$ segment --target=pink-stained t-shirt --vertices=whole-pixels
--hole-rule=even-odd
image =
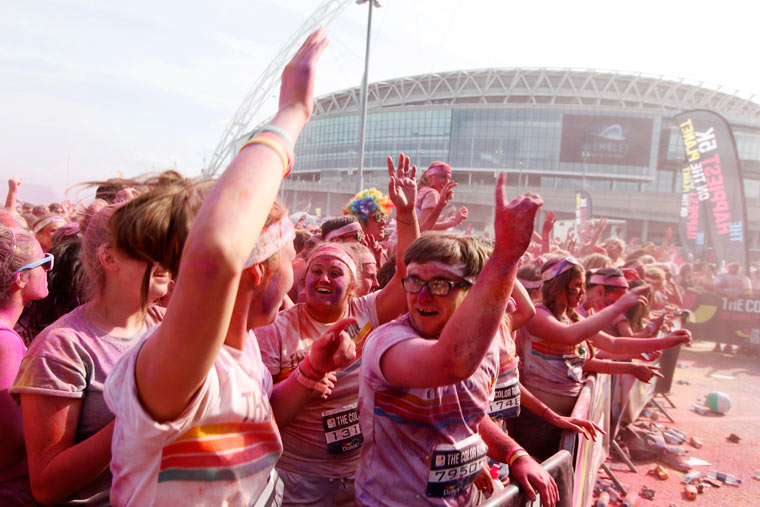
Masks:
[[[499,344],[499,371],[494,394],[494,398],[491,402],[488,411],[489,416],[495,421],[499,423],[511,418],[518,417],[520,412],[520,390],[518,366],[519,359],[516,353],[515,341],[506,323],[502,323]]]
[[[534,336],[527,331],[521,335],[520,343],[522,367],[522,383],[528,388],[534,388],[559,395],[571,397],[579,394],[583,385],[583,368],[589,355],[589,351],[585,342],[577,345],[567,345]],[[547,312],[551,318],[555,318],[547,307],[540,305],[535,308],[537,312]],[[564,313],[560,321],[568,325],[573,324]]]
[[[379,326],[376,308],[376,299],[379,292],[351,300],[348,315],[357,319],[357,324],[346,329],[356,345],[356,359],[349,365],[336,373],[338,379],[332,394],[326,399],[310,399],[299,413],[282,431],[284,450],[277,467],[287,471],[313,477],[338,478],[353,477],[358,466],[363,438],[358,420],[357,407],[363,350],[370,332]],[[276,382],[281,382],[292,374],[303,356],[308,353],[314,340],[319,338],[332,324],[318,322],[309,315],[304,304],[297,305],[280,313],[272,325],[257,329],[256,333],[264,362]]]
[[[143,341],[119,362],[106,383],[106,402],[117,417],[113,436],[111,469],[113,476],[111,499],[114,505],[127,506],[160,505],[215,505],[248,506],[269,495],[276,478],[271,474],[282,451],[280,435],[272,415],[269,399],[272,388],[271,376],[262,363],[257,342],[252,332],[243,350],[223,345],[203,384],[183,413],[174,421],[162,423],[155,422],[144,410],[138,398],[135,380],[135,362]]]
[[[33,341],[22,363],[10,393],[14,395],[33,394],[62,398],[82,399],[82,403],[76,430],[75,443],[79,443],[93,435],[111,422],[115,418],[103,399],[103,393],[106,380],[121,357],[135,346],[141,338],[162,319],[164,309],[156,306],[149,307],[145,324],[140,332],[130,337],[117,337],[102,332],[93,326],[83,313],[83,306],[79,306],[43,330]],[[89,484],[66,499],[64,503],[87,503],[91,505],[107,505],[111,483],[111,473],[107,468]]]
[[[374,331],[365,347],[359,401],[360,419],[365,441],[355,483],[357,504],[401,506],[418,505],[477,505],[481,496],[472,483],[482,469],[488,448],[478,434],[478,425],[489,409],[499,372],[499,343],[503,338],[501,329],[480,366],[470,378],[453,385],[430,388],[408,388],[391,385],[381,372],[380,361],[384,353],[396,344],[420,336],[411,325],[408,313]]]
[[[14,401],[12,401],[8,392],[8,388],[14,380],[19,367],[27,349],[20,335],[0,320],[0,377],[2,381],[0,385],[0,396],[4,405],[9,405],[8,410],[13,410]],[[4,469],[0,469],[0,505],[15,506],[32,505],[34,502],[31,491],[26,455],[24,454],[19,460]],[[23,435],[19,433],[17,443],[19,447],[24,448]]]
[[[417,195],[416,204],[416,208],[419,215],[420,210],[432,208],[438,203],[440,196],[438,191],[431,187],[426,186],[419,189]]]

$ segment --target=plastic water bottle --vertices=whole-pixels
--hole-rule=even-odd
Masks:
[[[667,451],[675,455],[681,456],[685,455],[687,451],[681,447],[671,445],[666,447]]]
[[[701,415],[706,415],[710,412],[709,411],[708,409],[702,406],[696,404],[692,404],[691,409],[693,411]]]
[[[688,484],[692,482],[701,478],[702,476],[701,472],[697,471],[694,471],[690,472],[684,476],[684,481]]]
[[[672,444],[681,444],[685,442],[686,436],[682,434],[673,428],[668,428],[664,433],[664,437],[667,443]]]
[[[599,496],[595,505],[597,507],[608,507],[609,505],[610,500],[610,496],[608,492],[604,490]]]
[[[718,480],[725,483],[725,484],[737,486],[742,483],[740,479],[732,475],[719,472],[712,471],[708,471],[707,476],[708,478]]]

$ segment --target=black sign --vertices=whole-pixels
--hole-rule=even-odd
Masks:
[[[569,115],[565,114],[563,118],[560,158],[560,162],[573,163],[605,164],[647,167],[650,163],[653,120],[646,118],[634,118],[603,116]]]
[[[760,294],[756,293],[747,297],[730,297],[712,293],[704,294],[686,294],[684,298],[684,306],[692,311],[692,315],[683,326],[692,331],[695,338],[734,344],[741,344],[746,341],[756,344],[760,344]]]
[[[701,206],[703,215],[698,219],[706,224],[705,228],[692,227],[699,235],[699,230],[707,231],[708,245],[712,247],[718,262],[739,261],[747,269],[748,254],[746,238],[746,212],[742,178],[739,160],[731,128],[721,116],[711,111],[697,110],[682,113],[676,116],[681,134],[686,155],[686,160],[682,169],[682,178],[684,190],[688,187],[687,216],[691,210],[693,217],[697,217],[696,201]],[[684,207],[684,194],[682,193],[681,215],[683,221]],[[690,226],[687,224],[687,241]]]

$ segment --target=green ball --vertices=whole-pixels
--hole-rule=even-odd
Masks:
[[[731,401],[729,397],[725,393],[719,392],[712,392],[707,395],[706,403],[710,410],[716,413],[724,414],[730,409],[731,405]]]

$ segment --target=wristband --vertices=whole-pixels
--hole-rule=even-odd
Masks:
[[[511,468],[515,462],[521,457],[530,455],[525,450],[520,448],[515,452],[514,450],[513,453],[510,458],[509,456],[508,463],[508,464]]]
[[[509,452],[506,458],[505,462],[511,465],[512,461],[511,461],[515,454],[519,452],[528,453],[521,447],[516,447]]]
[[[287,154],[281,143],[267,137],[257,136],[244,144],[240,149],[239,153],[249,146],[255,144],[264,144],[276,152],[280,157],[283,164],[283,177],[287,176],[290,171],[290,167]]]
[[[274,133],[270,131],[263,131],[255,136],[255,138],[264,138],[269,139],[277,143],[280,147],[284,148],[286,153],[288,166],[287,171],[284,176],[285,177],[290,174],[292,168],[295,155],[289,141],[283,142],[283,138]]]
[[[269,132],[274,133],[280,136],[286,143],[291,152],[294,150],[294,145],[290,138],[284,130],[276,126],[270,124],[263,127],[255,131],[249,136],[248,140],[250,140],[260,133],[265,132]]]
[[[310,390],[314,390],[318,384],[318,380],[311,379],[307,377],[301,372],[300,368],[296,368],[294,375],[297,382],[304,387]]]
[[[315,380],[319,380],[323,378],[326,374],[326,372],[320,373],[310,364],[309,360],[309,356],[307,354],[299,365],[305,367],[305,372],[303,372],[306,376]]]
[[[546,418],[544,417],[549,408],[550,407],[546,406],[545,407],[542,413],[541,418],[544,419]]]

